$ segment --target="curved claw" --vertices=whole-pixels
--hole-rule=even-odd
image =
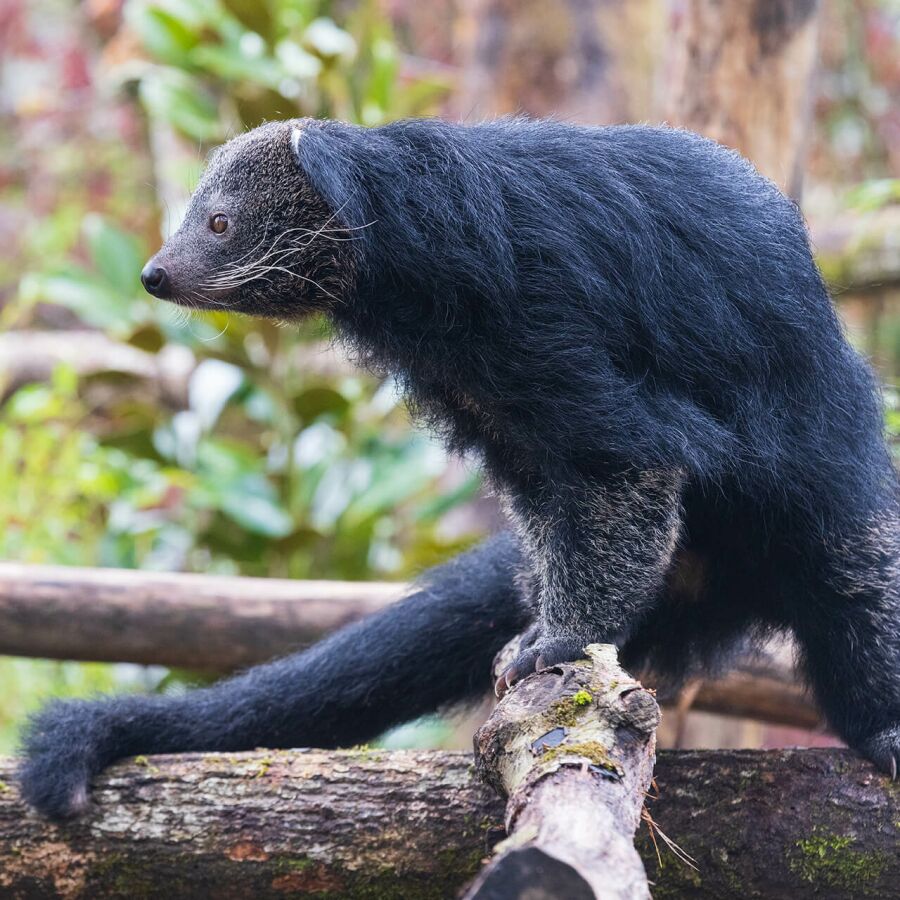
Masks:
[[[519,653],[515,660],[507,667],[495,683],[495,693],[498,698],[502,698],[511,686],[537,670],[537,664],[540,654],[538,649],[531,647]]]
[[[495,693],[499,699],[517,682],[531,674],[564,662],[572,661],[582,656],[585,640],[578,638],[563,637],[559,638],[543,639],[520,653],[495,682]]]
[[[868,758],[882,771],[890,776],[893,781],[897,781],[900,770],[900,726],[893,727],[883,730],[859,745],[859,750]]]

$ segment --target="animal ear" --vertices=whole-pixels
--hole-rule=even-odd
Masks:
[[[290,143],[292,155],[313,189],[348,227],[360,226],[366,219],[366,201],[360,162],[366,152],[363,129],[332,121],[305,120],[291,128]]]

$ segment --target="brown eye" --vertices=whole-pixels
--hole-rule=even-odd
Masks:
[[[217,234],[221,234],[228,228],[228,218],[226,215],[219,213],[220,214],[215,214],[210,217],[209,224],[212,231]]]

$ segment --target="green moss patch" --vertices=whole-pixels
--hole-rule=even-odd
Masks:
[[[854,849],[855,838],[831,834],[813,834],[810,838],[798,840],[795,845],[796,849],[789,863],[791,870],[809,883],[821,886],[835,887],[859,892],[864,890],[867,884],[878,880],[888,861],[883,852]]]

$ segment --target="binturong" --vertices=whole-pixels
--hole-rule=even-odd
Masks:
[[[878,388],[870,368],[847,343],[813,258],[798,209],[738,155],[687,131],[650,127],[584,127],[512,118],[469,126],[419,119],[369,129],[330,121],[299,120],[264,125],[215,151],[180,228],[146,266],[142,278],[152,295],[188,306],[292,320],[323,312],[363,366],[397,377],[414,411],[454,449],[476,457],[509,516],[509,531],[429,574],[406,600],[300,653],[182,696],[127,697],[51,704],[33,719],[26,733],[21,781],[26,799],[49,817],[70,817],[88,807],[90,778],[121,756],[166,752],[347,745],[483,690],[495,651],[525,628],[529,643],[495,686],[500,693],[536,669],[578,657],[588,642],[615,642],[625,665],[675,678],[726,662],[733,648],[776,631],[792,631],[808,678],[833,730],[894,778],[900,756],[900,485],[887,448]]]

